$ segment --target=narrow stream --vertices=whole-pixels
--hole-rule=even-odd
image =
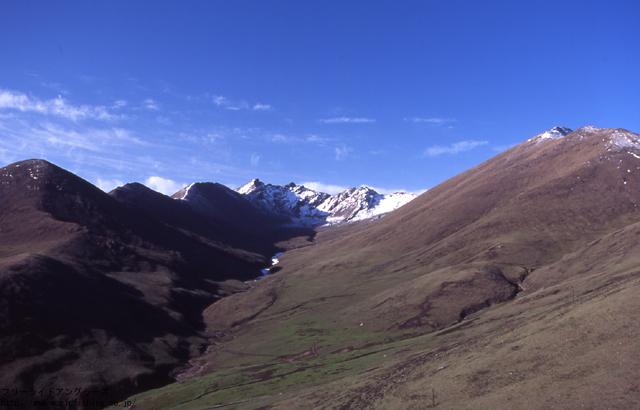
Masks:
[[[279,263],[279,259],[283,254],[285,252],[279,252],[272,256],[271,260],[271,264],[269,267],[261,269],[260,272],[261,273],[260,277],[264,277],[270,274],[273,267]]]

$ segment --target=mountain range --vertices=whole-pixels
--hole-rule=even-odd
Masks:
[[[81,178],[44,160],[25,160],[0,169],[0,355],[0,385],[26,390],[53,390],[61,381],[85,391],[108,386],[113,399],[125,397],[135,391],[168,383],[177,368],[198,352],[199,346],[207,345],[203,334],[202,310],[220,297],[247,289],[246,281],[252,281],[270,264],[271,258],[292,238],[305,245],[315,234],[311,226],[324,223],[325,212],[317,211],[318,219],[308,220],[283,208],[269,208],[249,194],[242,194],[216,183],[193,183],[170,197],[154,191],[139,183],[126,184],[107,194]],[[358,203],[356,198],[346,196],[355,214],[360,211],[372,212],[382,196],[376,193],[376,198],[366,203]],[[290,210],[314,206],[300,197]],[[269,185],[269,189],[285,191],[292,188]],[[326,194],[313,192],[317,197],[333,198]]]
[[[356,221],[381,216],[402,206],[415,198],[415,194],[404,192],[396,192],[388,194],[381,194],[366,185],[347,189],[335,195],[331,195],[321,192],[315,191],[304,186],[292,183],[282,186],[278,185],[266,184],[258,179],[254,179],[236,190],[251,202],[267,212],[276,214],[288,220],[293,225],[322,225]]]
[[[557,126],[523,142],[419,195],[381,194],[363,186],[331,196],[294,184],[278,186],[254,180],[235,191],[216,183],[195,183],[169,197],[134,182],[106,194],[75,175],[43,160],[22,161],[0,169],[0,385],[29,391],[79,385],[84,399],[93,388],[109,388],[111,401],[128,397],[138,409],[186,408],[456,408],[633,408],[640,405],[637,377],[640,360],[634,349],[640,328],[634,319],[640,307],[637,291],[640,286],[640,136],[628,130],[587,126],[574,131]],[[264,267],[270,267],[268,276],[255,280]]]
[[[439,408],[462,409],[493,408],[634,408],[640,403],[636,382],[639,362],[634,343],[640,332],[634,317],[638,311],[640,210],[640,135],[625,130],[583,127],[572,132],[548,130],[435,187],[381,220],[319,230],[312,245],[288,250],[279,259],[280,270],[246,292],[232,295],[209,306],[204,314],[208,334],[216,340],[204,355],[190,362],[189,377],[176,384],[134,397],[141,409],[180,404],[190,409],[227,405],[239,408]]]

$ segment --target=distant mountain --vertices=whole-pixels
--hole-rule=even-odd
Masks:
[[[293,225],[323,225],[357,221],[383,215],[404,205],[415,198],[415,194],[400,192],[389,194],[381,194],[369,187],[363,186],[348,189],[335,195],[315,191],[304,186],[291,183],[283,186],[270,184],[266,184],[258,179],[254,179],[236,190],[258,207],[265,211],[286,219]]]
[[[205,182],[199,182],[191,184],[172,195],[172,198],[189,205],[193,209],[202,215],[221,224],[227,225],[235,231],[251,232],[252,236],[256,234],[256,226],[260,226],[260,230],[271,230],[276,226],[280,225],[284,220],[256,206],[244,196],[222,184]]]
[[[380,194],[371,188],[366,186],[363,186],[355,188],[351,188],[335,195],[329,197],[318,206],[319,210],[328,214],[327,219],[327,223],[336,223],[362,220],[380,216],[399,208],[414,199],[416,195],[411,193],[401,192],[396,192],[389,194]]]
[[[318,206],[331,196],[327,194],[314,191],[303,186],[292,183],[282,186],[278,185],[266,184],[258,179],[255,179],[238,188],[237,192],[242,195],[255,205],[266,212],[271,213],[287,220],[293,224],[299,224],[316,225],[323,224],[327,216],[325,212],[319,211]]]
[[[556,126],[539,134],[526,141],[541,141],[549,139],[556,139],[561,138],[573,132],[573,130],[569,128],[561,126]]]

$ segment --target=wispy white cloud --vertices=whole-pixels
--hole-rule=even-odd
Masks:
[[[112,107],[116,109],[120,109],[125,107],[129,104],[128,103],[126,100],[120,99],[113,102]]]
[[[409,118],[404,118],[404,120],[408,122],[419,123],[424,123],[436,125],[443,125],[455,123],[457,120],[453,118],[433,117],[413,117]]]
[[[221,108],[234,111],[244,110],[250,108],[249,104],[245,101],[232,101],[225,97],[221,95],[214,95],[212,98],[215,105]]]
[[[20,92],[4,89],[0,89],[0,110],[13,110],[23,112],[30,112],[64,118],[74,121],[86,119],[105,120],[113,120],[120,117],[112,113],[105,106],[99,105],[94,106],[90,105],[74,105],[67,102],[63,97],[59,96],[53,99],[43,100]]]
[[[306,187],[313,190],[330,194],[333,195],[345,191],[349,187],[339,185],[331,184],[324,183],[316,181],[308,181],[301,184]]]
[[[370,123],[374,123],[377,121],[373,118],[359,117],[350,117],[343,116],[339,117],[336,117],[321,119],[317,121],[324,124],[342,124],[346,123],[357,124]]]
[[[120,146],[133,144],[140,145],[146,145],[141,140],[132,135],[129,130],[121,128],[96,128],[76,129],[68,128],[52,123],[44,123],[31,129],[32,136],[39,138],[51,145],[73,147],[95,152],[103,151],[115,146]]]
[[[312,144],[320,146],[325,146],[332,141],[332,139],[325,137],[320,136],[316,134],[310,134],[302,136],[296,136],[280,133],[275,133],[273,134],[268,134],[268,140],[275,143],[284,144]]]
[[[227,137],[227,130],[215,130],[213,131],[206,131],[194,133],[180,132],[177,135],[178,138],[182,140],[190,143],[194,143],[208,145],[214,144],[219,142],[223,140]]]
[[[513,147],[517,145],[517,143],[512,143],[514,144],[500,145],[499,145],[491,147],[492,150],[496,152],[502,152],[508,150]]]
[[[185,186],[186,184],[174,181],[174,180],[157,176],[150,176],[145,180],[144,184],[148,187],[156,191],[166,195],[171,195],[175,193]]]
[[[342,160],[348,157],[353,151],[353,149],[345,144],[336,139],[317,135],[318,134],[311,134],[300,136],[279,133],[269,134],[267,133],[265,137],[269,141],[275,144],[284,144],[301,146],[308,145],[313,145],[329,152],[333,151],[334,157],[337,160]]]
[[[98,177],[95,182],[95,185],[103,191],[108,193],[117,187],[124,185],[124,182],[120,180],[116,179],[105,179]]]
[[[136,149],[153,149],[153,144],[138,139],[130,130],[114,127],[102,127],[88,126],[81,123],[66,124],[52,122],[48,119],[40,121],[29,118],[9,118],[0,120],[0,150],[8,151],[10,155],[5,157],[13,161],[29,158],[43,158],[76,164],[83,169],[105,166],[112,168],[140,168],[144,165],[137,162],[132,156]],[[104,177],[103,173],[92,177],[100,176]]]
[[[448,145],[435,145],[428,148],[424,151],[424,155],[431,157],[447,154],[457,154],[463,152],[469,151],[481,146],[488,144],[488,141],[470,140],[464,140]]]
[[[334,148],[335,159],[338,160],[342,160],[346,158],[352,151],[353,150],[345,145],[341,145]]]
[[[281,133],[277,133],[272,135],[270,139],[272,142],[279,143],[288,143],[295,142],[298,140],[294,138]]]
[[[143,106],[148,110],[155,111],[159,110],[159,105],[157,101],[151,98],[148,98],[143,101]]]
[[[258,102],[251,104],[245,100],[240,100],[230,99],[224,96],[220,95],[214,95],[210,98],[216,106],[223,109],[234,111],[246,110],[261,111],[269,111],[273,110],[273,106],[266,103]]]
[[[218,107],[223,107],[229,104],[229,103],[226,97],[219,95],[214,95],[212,98],[215,105],[220,106]]]
[[[260,162],[261,156],[255,153],[252,153],[250,156],[250,162],[251,166],[256,167],[258,166]]]
[[[259,103],[257,103],[253,105],[252,109],[256,111],[269,111],[273,109],[271,105],[269,104]]]
[[[315,134],[307,135],[304,139],[305,142],[318,145],[323,145],[327,144],[330,140],[329,138],[319,136]]]
[[[216,128],[195,131],[197,137],[183,135],[169,129],[149,135],[146,131],[139,132],[127,125],[98,121],[70,121],[71,118],[90,118],[90,114],[67,115],[67,111],[55,111],[46,104],[47,100],[22,93],[13,93],[8,96],[4,92],[0,116],[0,162],[5,164],[28,158],[43,158],[62,166],[97,184],[100,177],[103,190],[112,188],[108,182],[120,182],[126,178],[137,179],[143,174],[173,178],[177,181],[202,179],[205,174],[216,181],[222,178],[249,178],[255,171],[248,167],[235,164],[231,151],[215,141],[228,137],[241,138],[248,129],[223,128],[219,133]],[[158,190],[171,191],[174,187],[152,180]],[[116,110],[115,105],[129,108],[129,104],[115,104],[111,99],[108,104],[110,110]],[[197,144],[185,143],[194,138]],[[143,108],[139,103],[132,110]],[[157,118],[152,111],[152,118]],[[86,108],[87,113],[93,112]]]

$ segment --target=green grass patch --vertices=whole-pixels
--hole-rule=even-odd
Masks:
[[[400,351],[412,347],[423,349],[430,345],[432,337],[427,335],[384,343],[371,343],[371,335],[365,336],[363,332],[356,340],[367,343],[367,347],[335,353],[324,351],[313,357],[288,362],[276,361],[222,369],[206,375],[146,392],[133,397],[139,409],[202,409],[222,405],[240,404],[248,400],[259,402],[277,398],[282,394],[288,395],[307,387],[320,385],[343,378],[356,376],[375,367],[380,367],[394,361],[394,356]],[[325,339],[309,339],[315,341],[348,341],[353,344],[354,339],[346,336],[341,332],[337,331],[330,334],[322,335]],[[307,337],[320,337],[315,334]]]

